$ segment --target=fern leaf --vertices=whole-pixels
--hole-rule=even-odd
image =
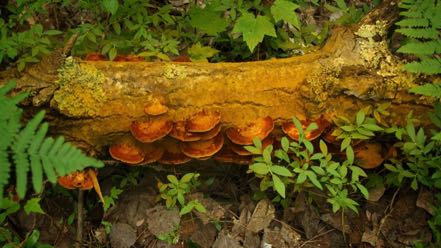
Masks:
[[[26,154],[24,153],[15,153],[13,157],[15,165],[16,165],[16,189],[17,193],[20,198],[24,198],[26,193],[27,181],[27,175],[29,168],[29,162]]]
[[[419,62],[412,62],[405,65],[404,64],[404,69],[410,72],[417,73],[422,73],[430,75],[437,74],[441,74],[441,59],[435,58],[431,59],[425,59]]]
[[[0,199],[4,198],[3,197],[4,187],[8,184],[10,172],[11,163],[9,161],[7,152],[5,151],[0,150]]]
[[[44,139],[48,130],[48,125],[47,123],[43,123],[40,127],[35,136],[28,150],[28,151],[30,158],[31,165],[32,181],[35,192],[41,192],[43,179],[43,170],[40,157],[38,155],[37,151]]]
[[[59,150],[64,143],[64,138],[60,136],[60,137],[57,138],[51,148],[48,154],[49,157],[54,158],[60,158],[60,157],[58,153]],[[66,169],[67,169],[64,163],[55,163],[55,169],[56,173],[60,176],[66,175],[67,174]],[[63,160],[63,157],[61,157],[61,160]]]
[[[441,86],[440,84],[436,84],[428,83],[423,85],[415,87],[409,90],[409,92],[426,96],[441,98]]]
[[[429,20],[425,18],[408,18],[410,19],[405,19],[398,22],[396,24],[403,27],[428,27],[429,25]]]
[[[15,88],[16,84],[17,83],[13,80],[11,81],[10,81],[0,88],[0,97],[5,96],[7,96],[5,95],[11,91],[11,90]]]
[[[433,39],[437,39],[439,35],[439,33],[436,29],[430,28],[413,29],[411,28],[399,28],[401,29],[397,29],[396,31],[406,36],[413,38],[420,38]]]
[[[426,42],[412,41],[400,47],[397,51],[397,52],[410,54],[423,55],[431,55],[438,51],[439,49],[441,52],[441,42],[439,41],[432,41]]]
[[[38,153],[39,157],[40,156],[43,163],[43,169],[48,179],[51,183],[56,183],[57,179],[57,177],[54,170],[53,165],[51,161],[47,155],[54,141],[52,138],[46,138],[43,142]]]
[[[403,16],[410,18],[421,18],[423,17],[423,13],[410,10],[408,11],[404,11],[400,12],[400,15]],[[410,9],[409,7],[408,9]]]

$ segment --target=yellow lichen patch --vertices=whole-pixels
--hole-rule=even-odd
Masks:
[[[103,88],[103,86],[105,79],[104,75],[92,65],[87,63],[78,63],[71,57],[66,59],[65,64],[59,71],[58,78],[56,82],[59,86],[59,88],[54,94],[51,105],[57,107],[64,115],[80,117],[93,116],[100,111],[99,109],[107,98]]]

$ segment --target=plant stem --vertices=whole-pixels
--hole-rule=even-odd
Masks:
[[[78,189],[78,193],[77,212],[77,222],[76,235],[76,239],[75,248],[81,248],[82,244],[83,228],[83,215],[84,195],[84,191],[80,189]]]

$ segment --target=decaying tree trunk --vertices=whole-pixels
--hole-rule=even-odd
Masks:
[[[341,27],[334,29],[325,46],[311,53],[286,59],[277,59],[265,61],[237,63],[195,63],[83,61],[79,59],[69,59],[59,68],[61,54],[54,54],[28,70],[23,74],[11,76],[9,72],[0,74],[0,85],[15,76],[19,92],[24,90],[32,92],[31,103],[35,106],[50,108],[50,119],[57,132],[65,135],[72,140],[85,143],[97,148],[109,144],[116,135],[127,132],[132,121],[147,117],[143,109],[156,97],[163,97],[169,109],[168,115],[174,120],[182,120],[201,110],[216,110],[221,112],[223,126],[237,125],[241,126],[263,116],[269,116],[278,121],[287,120],[294,116],[303,119],[326,113],[331,116],[339,115],[351,116],[364,106],[388,102],[392,102],[390,122],[400,122],[409,111],[413,111],[415,115],[424,118],[430,106],[426,100],[406,93],[420,79],[401,70],[402,63],[389,50],[386,33],[397,13],[396,1],[385,1],[380,7],[374,10],[358,25],[351,27]]]

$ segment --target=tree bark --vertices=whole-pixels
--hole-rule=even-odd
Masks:
[[[63,134],[71,140],[87,144],[98,149],[112,142],[115,136],[128,132],[132,121],[145,118],[144,107],[156,97],[163,97],[169,109],[168,116],[175,121],[184,119],[201,110],[215,110],[221,112],[223,126],[242,126],[264,116],[270,116],[278,122],[289,120],[293,115],[302,120],[323,114],[330,116],[353,116],[362,107],[388,102],[393,103],[389,109],[392,114],[388,120],[391,123],[401,123],[408,112],[413,111],[415,116],[424,120],[431,104],[429,100],[407,93],[409,89],[422,79],[401,70],[402,62],[390,52],[387,39],[387,31],[396,17],[397,9],[397,1],[384,1],[382,5],[375,9],[358,24],[350,27],[336,27],[324,46],[304,55],[283,59],[237,63],[196,63],[84,61],[80,59],[67,59],[60,68],[62,52],[55,53],[22,74],[13,74],[9,71],[0,74],[0,85],[13,77],[17,80],[17,91],[30,91],[32,96],[29,103],[40,108],[49,108],[49,118],[57,133]]]

